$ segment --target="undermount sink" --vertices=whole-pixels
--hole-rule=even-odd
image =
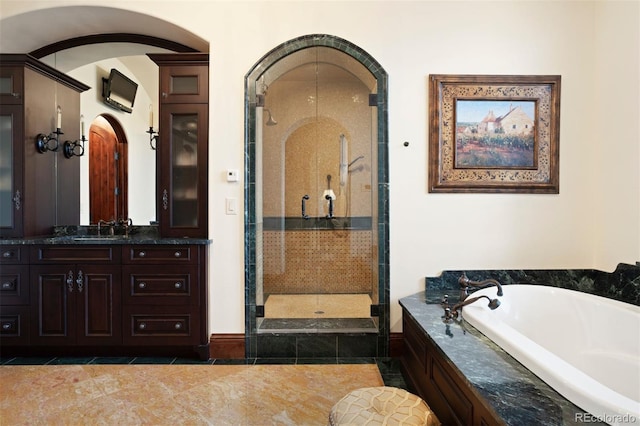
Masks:
[[[73,237],[74,242],[75,241],[99,241],[108,240],[123,239],[128,238],[128,237],[121,235],[108,235],[104,236],[90,235],[86,235],[84,236],[77,236]]]

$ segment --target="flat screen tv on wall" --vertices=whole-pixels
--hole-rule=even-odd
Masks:
[[[112,68],[108,79],[103,78],[103,96],[106,104],[116,109],[129,113],[131,113],[133,107],[138,84],[133,81],[117,70]]]

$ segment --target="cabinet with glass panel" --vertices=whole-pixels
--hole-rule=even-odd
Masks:
[[[182,237],[207,237],[208,226],[207,213],[208,131],[208,54],[200,53],[148,54],[159,67],[160,93],[160,124],[157,154],[159,218],[161,236]]]
[[[89,89],[89,87],[27,54],[0,54],[0,237],[23,237],[49,234],[54,225],[79,223],[79,162],[63,158],[63,140],[78,140],[80,131],[80,93]],[[47,135],[43,146],[37,147],[36,138],[38,134]],[[56,126],[61,133],[55,135]]]

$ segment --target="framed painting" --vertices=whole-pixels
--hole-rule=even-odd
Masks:
[[[491,75],[429,75],[429,192],[538,193],[559,193],[559,150],[560,76],[550,75],[505,76]]]

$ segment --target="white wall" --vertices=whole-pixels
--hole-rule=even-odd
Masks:
[[[210,331],[216,333],[244,333],[244,296],[243,215],[227,216],[224,211],[225,196],[243,199],[243,183],[227,183],[224,177],[226,168],[243,168],[244,114],[244,75],[264,54],[282,42],[305,34],[328,33],[351,41],[375,57],[389,74],[389,132],[392,331],[401,331],[401,315],[397,299],[424,289],[424,276],[437,275],[444,269],[497,268],[593,268],[612,270],[618,262],[640,261],[640,179],[638,173],[640,142],[638,94],[639,6],[637,2],[520,1],[516,2],[360,1],[131,1],[113,0],[109,6],[147,13],[187,29],[211,43],[210,106],[210,236],[213,240],[210,274]],[[466,194],[427,194],[427,75],[438,74],[558,74],[562,76],[560,141],[560,195]],[[2,16],[32,9],[79,3],[52,0],[45,2],[3,1]]]

